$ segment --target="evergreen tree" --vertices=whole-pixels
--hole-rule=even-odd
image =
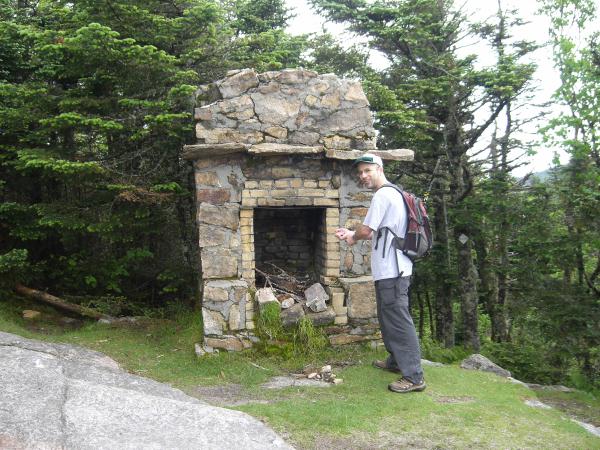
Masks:
[[[227,70],[253,66],[260,70],[297,65],[305,38],[289,38],[282,29],[288,16],[282,2],[238,2],[230,7],[209,0],[175,1],[73,1],[52,0],[46,2],[4,1],[0,10],[0,113],[2,153],[0,157],[0,226],[4,238],[0,244],[0,270],[14,281],[26,282],[59,295],[74,293],[81,295],[119,295],[149,305],[163,305],[172,298],[193,298],[197,284],[197,245],[192,173],[190,164],[179,159],[183,144],[194,142],[192,112],[195,87],[222,77]]]
[[[530,49],[524,44],[519,52],[499,56],[494,66],[481,68],[475,67],[476,55],[461,56],[456,48],[465,35],[476,36],[482,27],[473,28],[462,14],[453,8],[453,2],[432,0],[397,0],[370,2],[359,0],[320,1],[314,0],[314,4],[332,20],[348,23],[350,30],[369,38],[369,45],[385,54],[391,66],[383,72],[382,82],[392,94],[386,105],[394,109],[377,111],[382,147],[407,147],[416,149],[416,161],[406,172],[396,174],[418,179],[423,194],[429,195],[434,214],[433,221],[436,242],[431,263],[436,292],[437,338],[449,346],[454,345],[453,293],[458,293],[461,303],[461,330],[463,344],[474,349],[479,349],[478,316],[478,276],[474,259],[472,215],[465,200],[474,192],[475,172],[471,166],[469,152],[512,100],[522,93],[534,67],[518,62]],[[490,110],[482,119],[477,111]],[[499,31],[488,34],[493,37],[498,36]],[[498,25],[489,25],[494,31]]]

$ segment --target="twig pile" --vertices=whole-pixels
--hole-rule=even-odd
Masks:
[[[264,278],[264,287],[270,286],[276,293],[283,294],[288,294],[293,296],[302,298],[306,289],[312,284],[311,277],[307,274],[300,276],[295,276],[290,274],[281,268],[271,263],[265,263],[272,267],[276,272],[272,273],[266,272],[266,270],[263,266],[263,270],[256,268],[255,271]]]

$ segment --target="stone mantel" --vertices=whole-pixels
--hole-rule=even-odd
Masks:
[[[183,158],[187,160],[196,160],[209,159],[216,156],[221,156],[234,153],[247,153],[260,156],[310,155],[317,155],[321,154],[328,159],[343,160],[353,160],[367,152],[358,150],[349,150],[327,149],[323,146],[292,145],[288,144],[272,143],[249,144],[235,143],[207,144],[184,145]],[[414,151],[409,149],[394,149],[390,150],[369,150],[368,152],[380,156],[383,160],[392,161],[410,161],[414,159]]]

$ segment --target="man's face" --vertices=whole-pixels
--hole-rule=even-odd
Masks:
[[[357,165],[357,170],[358,176],[360,181],[363,186],[369,189],[377,189],[379,186],[380,178],[382,173],[382,169],[378,164],[362,163],[362,162]]]

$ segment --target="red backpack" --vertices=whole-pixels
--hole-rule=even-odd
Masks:
[[[385,230],[384,245],[384,254],[388,235],[390,232],[393,236],[393,247],[401,251],[413,262],[422,258],[428,255],[433,245],[433,241],[431,229],[426,209],[422,200],[411,193],[405,191],[393,184],[387,183],[381,187],[392,187],[401,194],[407,213],[407,225],[404,237],[398,237],[389,227],[383,227],[377,230],[376,250],[383,230]]]

